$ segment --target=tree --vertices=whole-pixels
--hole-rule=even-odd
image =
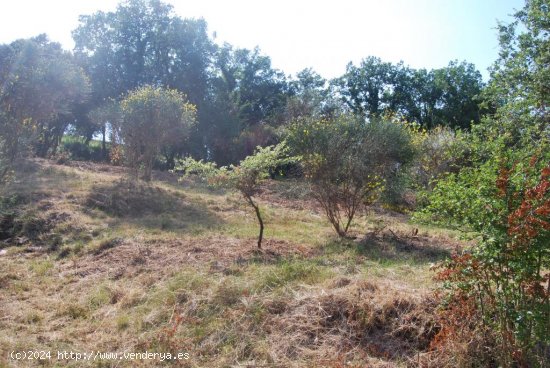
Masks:
[[[331,90],[331,87],[326,80],[310,68],[298,72],[296,78],[289,83],[289,96],[286,104],[284,122],[291,122],[297,118],[316,117],[321,118],[335,116],[342,111],[340,102],[335,99]]]
[[[339,236],[345,237],[357,211],[361,206],[371,204],[383,188],[385,180],[396,171],[400,170],[411,161],[414,154],[407,129],[399,123],[381,120],[373,120],[369,122],[357,117],[344,115],[330,120],[301,119],[291,125],[287,139],[293,154],[299,155],[307,179],[313,187],[314,196],[323,208],[328,219]]]
[[[75,54],[92,80],[92,96],[89,111],[108,103],[111,98],[118,101],[129,91],[145,85],[161,85],[171,89],[176,89],[185,94],[190,102],[197,107],[199,120],[203,119],[202,114],[208,88],[209,73],[212,55],[215,48],[207,33],[207,23],[202,19],[182,19],[174,14],[172,5],[156,0],[128,0],[120,3],[114,12],[97,12],[91,15],[79,16],[79,26],[72,32],[75,43]],[[91,128],[101,128],[105,122],[91,122]],[[180,148],[190,149],[189,145]],[[196,142],[200,148],[202,142]]]
[[[379,58],[375,57],[369,57],[361,61],[359,68],[350,63],[347,65],[345,74],[334,82],[338,85],[343,100],[354,113],[363,117],[380,117],[386,107],[392,83],[393,69],[392,63],[384,62]]]
[[[270,58],[260,54],[260,50],[236,49],[227,44],[217,50],[215,58],[215,68],[211,78],[206,109],[201,116],[203,120],[199,122],[197,134],[206,138],[204,144],[207,152],[202,156],[222,164],[237,162],[244,157],[253,153],[256,146],[263,146],[274,143],[269,127],[281,124],[288,93],[288,88],[285,75],[276,69],[272,68]]]
[[[219,57],[218,64],[223,77],[227,84],[239,109],[239,115],[245,127],[249,127],[267,121],[285,105],[287,87],[285,75],[281,72],[272,68],[270,57],[262,55],[257,47],[253,50],[241,49],[233,49],[227,46],[222,51]]]
[[[480,72],[476,70],[474,65],[469,63],[453,61],[447,67],[434,70],[434,77],[435,89],[440,92],[440,96],[436,104],[432,126],[438,125],[447,126],[454,128],[469,129],[472,124],[480,122],[480,96],[483,86],[482,78]]]
[[[124,148],[125,156],[129,165],[133,170],[133,174],[137,179],[140,166],[144,167],[143,180],[151,181],[152,166],[154,157],[164,145],[168,145],[185,139],[191,126],[195,123],[196,110],[195,106],[187,102],[186,96],[175,90],[169,90],[158,87],[144,86],[130,93],[121,103],[121,109],[120,134]]]
[[[93,109],[93,110],[88,113],[90,121],[95,125],[94,131],[100,130],[102,137],[102,155],[103,159],[107,159],[107,149],[106,145],[107,139],[107,132],[109,128],[113,131],[117,129],[121,117],[120,106],[114,99],[110,99],[104,104]]]
[[[177,170],[181,170],[187,175],[197,175],[212,186],[227,187],[235,189],[239,191],[245,200],[254,210],[260,227],[257,244],[258,248],[261,249],[264,230],[264,223],[259,206],[254,197],[260,190],[260,185],[264,180],[269,178],[270,174],[280,166],[284,165],[294,160],[294,158],[288,156],[288,150],[285,144],[282,143],[276,146],[258,147],[253,155],[248,156],[236,166],[232,165],[219,168],[215,163],[209,162],[197,161],[189,157],[179,162],[177,166]]]
[[[547,140],[550,136],[550,121],[549,114],[550,94],[550,41],[549,37],[550,27],[549,4],[547,0],[527,0],[525,7],[515,14],[515,20],[509,24],[498,24],[500,49],[499,57],[491,69],[491,78],[485,95],[490,108],[495,111],[492,118],[499,123],[487,128],[492,130],[492,134],[500,135],[507,134],[509,138],[507,144],[520,148],[534,141]]]
[[[19,154],[22,147],[35,145],[38,149],[38,153],[44,155],[54,142],[58,141],[64,132],[69,120],[68,116],[75,104],[84,101],[87,97],[89,90],[88,80],[81,69],[74,62],[71,55],[63,50],[59,44],[49,42],[45,34],[34,38],[15,41],[8,45],[0,45],[0,108],[2,112],[1,133],[4,143],[2,155],[9,164],[0,174],[0,178],[4,177],[10,166]]]

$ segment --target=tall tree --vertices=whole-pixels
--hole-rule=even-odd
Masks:
[[[387,104],[391,86],[393,83],[393,67],[391,63],[383,62],[380,58],[374,57],[368,57],[361,62],[358,68],[350,62],[346,68],[346,73],[334,82],[339,86],[339,91],[343,100],[354,113],[364,117],[380,117]]]
[[[81,68],[76,65],[71,54],[63,51],[60,44],[50,42],[44,34],[34,38],[15,41],[8,45],[0,45],[0,107],[2,119],[0,133],[4,141],[3,155],[12,163],[20,152],[22,144],[26,143],[39,149],[38,153],[45,153],[52,143],[60,138],[66,128],[69,114],[76,104],[86,99],[89,91],[89,83]]]
[[[436,115],[432,124],[448,126],[455,128],[469,128],[472,122],[476,123],[480,121],[480,107],[479,109],[480,96],[483,86],[482,78],[480,72],[476,70],[474,65],[466,62],[451,61],[447,67],[435,70],[434,73],[435,90],[441,93],[440,97],[436,104],[440,106],[435,112]]]
[[[102,138],[102,155],[103,159],[107,159],[107,135],[109,128],[112,130],[118,128],[121,116],[120,107],[118,103],[113,98],[89,112],[88,117],[90,121],[94,126],[93,131],[100,131]]]
[[[550,6],[548,0],[527,0],[524,8],[515,14],[515,21],[508,24],[498,24],[500,49],[499,57],[493,66],[491,72],[491,78],[486,95],[491,106],[496,112],[494,117],[500,123],[495,127],[501,135],[505,130],[510,138],[508,144],[522,146],[531,142],[550,139],[550,116],[549,112],[550,96]]]
[[[341,103],[337,101],[329,83],[311,68],[307,68],[297,73],[296,78],[289,83],[289,96],[285,111],[285,121],[290,122],[299,118],[306,117],[331,117],[341,111]]]
[[[261,55],[259,49],[250,50],[246,49],[234,49],[231,45],[226,44],[216,52],[215,62],[208,95],[208,101],[199,130],[205,137],[204,147],[207,151],[206,158],[224,164],[235,162],[253,153],[256,146],[272,144],[271,139],[273,135],[268,132],[269,126],[281,123],[288,94],[288,85],[284,74],[271,66],[271,61],[269,57]]]
[[[110,99],[120,100],[129,91],[146,84],[163,86],[167,88],[176,89],[186,94],[189,100],[202,112],[208,87],[209,72],[214,46],[207,33],[207,23],[202,19],[182,19],[174,14],[172,6],[159,0],[126,0],[118,5],[114,12],[98,12],[80,17],[80,25],[72,32],[75,43],[75,53],[89,74],[93,84],[93,98],[91,102],[90,110],[103,104]]]
[[[245,126],[252,126],[270,119],[283,108],[286,98],[287,85],[285,74],[271,67],[271,59],[267,56],[261,55],[258,47],[253,50],[243,49],[234,49],[226,44],[220,51],[216,60],[219,70],[233,101],[238,108],[239,116]]]

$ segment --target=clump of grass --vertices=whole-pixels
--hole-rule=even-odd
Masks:
[[[102,253],[107,250],[111,249],[117,246],[122,244],[124,241],[124,239],[119,237],[115,237],[113,238],[109,238],[102,241],[94,248],[92,249],[92,253],[96,255],[98,255]]]
[[[315,284],[321,282],[333,274],[326,268],[307,260],[301,260],[295,259],[293,260],[284,260],[277,264],[270,266],[263,266],[258,267],[256,272],[259,274],[254,288],[260,291],[274,289],[294,283]]]
[[[169,192],[161,188],[141,183],[128,180],[122,180],[112,185],[95,186],[87,198],[85,204],[91,208],[97,208],[109,214],[120,217],[129,216],[139,216],[146,213],[155,214],[161,214],[170,211],[176,210],[181,203],[181,199],[173,195]]]
[[[117,317],[116,322],[116,326],[118,330],[123,330],[127,329],[130,325],[130,317],[127,315],[121,315]]]
[[[240,300],[243,295],[245,291],[242,286],[230,281],[224,280],[218,286],[214,294],[213,299],[213,303],[223,306],[231,306],[235,304]]]
[[[317,360],[321,357],[335,357],[342,352],[349,351],[346,360],[352,360],[366,353],[371,356],[385,360],[406,361],[419,352],[427,350],[430,342],[437,331],[437,325],[433,312],[438,304],[430,298],[423,298],[402,294],[391,287],[381,288],[374,284],[356,280],[343,282],[339,279],[331,284],[337,289],[328,290],[318,289],[303,293],[297,298],[288,301],[282,310],[278,309],[269,320],[272,332],[267,338],[272,343],[271,352],[283,360],[291,361],[296,354],[304,359]]]
[[[71,248],[67,247],[63,247],[59,252],[57,256],[58,261],[59,260],[68,257],[71,253],[72,252]]]
[[[51,260],[47,259],[45,260],[40,260],[32,261],[29,266],[30,270],[34,272],[37,276],[44,276],[54,267],[54,263]]]
[[[124,293],[121,291],[113,287],[105,285],[101,285],[96,288],[88,298],[87,305],[92,309],[98,309],[105,305],[116,304],[119,300],[123,299]]]
[[[78,304],[69,304],[65,306],[65,308],[61,311],[61,315],[64,315],[69,317],[74,320],[79,319],[85,319],[88,317],[88,313],[87,309],[82,306]]]
[[[41,312],[34,310],[29,312],[23,317],[23,322],[27,324],[36,324],[40,322],[44,319],[44,315]]]

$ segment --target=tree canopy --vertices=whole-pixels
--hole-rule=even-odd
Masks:
[[[62,49],[60,44],[49,41],[45,34],[34,38],[15,41],[8,45],[0,45],[0,92],[1,126],[0,133],[3,143],[3,155],[10,164],[16,159],[22,148],[36,147],[38,155],[45,155],[50,148],[55,145],[64,133],[76,105],[85,101],[89,93],[89,81],[83,71],[75,62],[72,55]],[[0,172],[0,177],[4,176],[9,169],[9,164]]]
[[[386,113],[393,113],[410,122],[415,122],[425,127],[430,128],[440,125],[456,128],[469,128],[472,123],[477,123],[480,119],[479,96],[483,87],[481,75],[474,65],[464,62],[451,61],[447,67],[428,71],[424,69],[417,70],[408,67],[401,63],[395,64],[384,62],[376,57],[368,57],[361,62],[359,66],[348,64],[345,74],[334,81],[344,103],[356,114],[369,118],[379,117]]]
[[[143,178],[147,181],[151,181],[151,174],[154,157],[162,147],[185,140],[189,130],[195,122],[196,107],[187,102],[186,96],[176,90],[169,90],[158,87],[144,86],[130,93],[121,103],[121,119],[118,127],[129,165],[133,168],[134,176],[137,177],[139,168],[143,166]]]

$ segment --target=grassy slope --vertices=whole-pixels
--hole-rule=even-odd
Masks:
[[[171,175],[163,174],[149,187],[122,182],[123,169],[82,163],[63,167],[41,160],[21,169],[16,182],[3,194],[18,194],[15,223],[17,231],[5,245],[0,261],[0,365],[32,366],[34,362],[15,362],[5,359],[11,350],[92,351],[188,351],[191,359],[177,364],[193,367],[220,367],[240,364],[278,366],[338,366],[349,361],[351,366],[411,366],[434,334],[431,264],[445,257],[458,243],[445,231],[421,228],[418,236],[412,236],[414,227],[405,217],[371,212],[362,215],[355,224],[356,241],[339,242],[314,204],[297,194],[293,183],[271,183],[259,200],[266,219],[265,251],[255,250],[256,225],[254,216],[235,193],[213,192],[193,183],[179,184]],[[82,362],[50,360],[45,366],[156,366],[159,361]]]

